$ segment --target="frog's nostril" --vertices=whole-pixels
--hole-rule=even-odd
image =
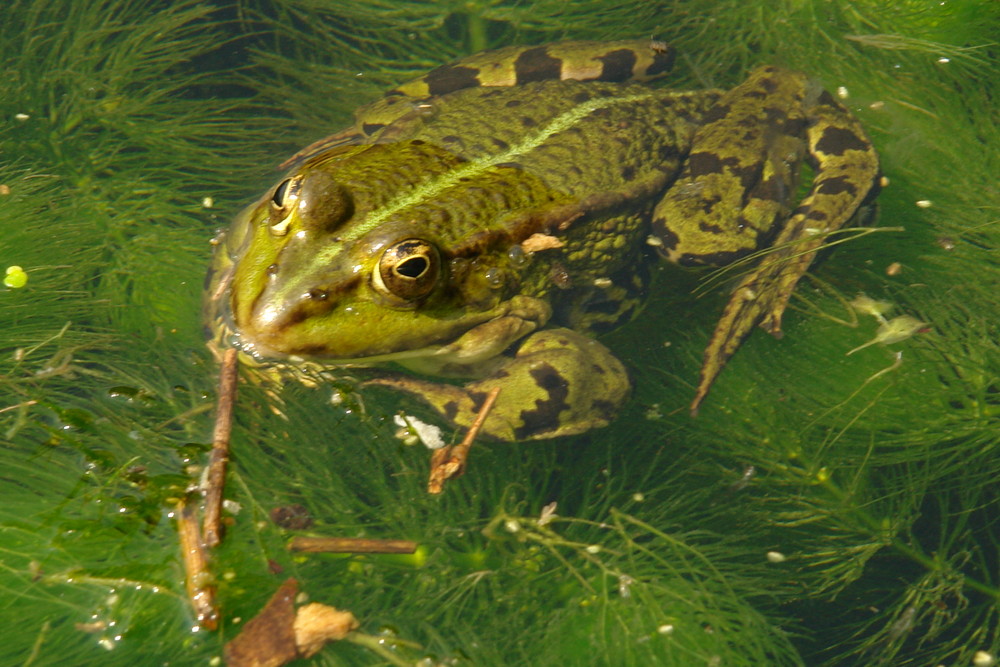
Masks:
[[[329,298],[329,294],[326,290],[318,288],[312,288],[307,292],[307,296],[311,299],[317,301],[325,301]]]

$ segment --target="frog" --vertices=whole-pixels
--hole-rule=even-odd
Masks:
[[[647,39],[508,47],[467,56],[397,87],[357,111],[352,124],[296,153],[282,165],[287,173],[240,214],[218,240],[208,280],[206,314],[215,347],[236,347],[248,363],[285,369],[361,373],[361,387],[386,387],[417,398],[454,427],[470,428],[490,392],[500,389],[479,434],[498,441],[538,440],[584,433],[611,423],[629,397],[631,384],[626,366],[596,336],[630,320],[643,304],[653,264],[660,259],[684,267],[720,267],[754,261],[735,285],[707,345],[690,412],[695,415],[723,367],[757,325],[779,337],[782,317],[794,288],[832,233],[873,215],[880,179],[878,155],[857,118],[819,83],[796,71],[763,64],[732,89],[677,90],[652,84],[672,71],[675,50]],[[804,164],[812,168],[812,183],[799,188]]]

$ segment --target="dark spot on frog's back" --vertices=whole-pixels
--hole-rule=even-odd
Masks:
[[[830,155],[842,155],[849,150],[867,151],[872,148],[867,140],[850,130],[836,127],[828,127],[823,133],[816,145],[816,149],[822,153]]]
[[[849,178],[842,176],[823,180],[817,189],[818,193],[829,195],[845,194],[844,193],[853,195],[856,191],[856,188]]]
[[[709,124],[711,123],[730,116],[731,106],[728,104],[716,104],[706,112],[702,120],[703,124]]]
[[[722,160],[717,154],[704,151],[690,154],[687,162],[687,166],[692,176],[698,176],[710,173],[717,173],[722,171]]]
[[[712,224],[703,221],[698,223],[699,230],[703,232],[711,234],[720,235],[724,233],[724,230],[720,226]]]
[[[615,82],[624,81],[631,77],[636,63],[636,55],[632,50],[626,49],[620,49],[597,57],[602,63],[602,71],[597,80]]]
[[[562,61],[551,56],[548,52],[547,47],[542,46],[527,49],[518,56],[514,64],[516,79],[518,84],[536,81],[551,80],[559,80],[562,68]]]
[[[520,439],[536,434],[553,431],[559,427],[560,421],[559,416],[561,412],[569,407],[566,402],[568,391],[567,382],[554,367],[546,363],[540,363],[529,372],[539,388],[543,389],[547,395],[547,399],[535,399],[535,409],[522,411],[520,415],[521,425],[515,429],[515,436]]]
[[[746,190],[750,189],[759,181],[762,165],[756,162],[745,165],[736,157],[721,158],[718,154],[708,151],[691,154],[688,158],[687,166],[690,176],[697,178],[707,174],[730,173],[740,179],[742,187]]]
[[[424,78],[431,96],[436,96],[463,89],[474,87],[480,85],[478,78],[479,70],[475,68],[460,66],[449,66],[445,65],[430,72]]]
[[[773,77],[770,76],[760,79],[759,83],[765,94],[768,95],[775,93],[778,89],[779,85]],[[763,70],[772,75],[776,73],[775,69],[771,67],[768,67]],[[765,95],[759,95],[762,97]]]

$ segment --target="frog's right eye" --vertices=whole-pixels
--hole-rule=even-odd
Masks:
[[[287,233],[291,218],[291,213],[299,197],[302,179],[299,175],[282,181],[275,189],[270,199],[270,214],[268,223],[271,233],[276,236],[283,236]]]
[[[388,298],[399,307],[416,307],[435,287],[440,270],[441,261],[437,248],[432,244],[421,239],[405,239],[394,244],[386,249],[372,275],[372,283],[378,293]]]

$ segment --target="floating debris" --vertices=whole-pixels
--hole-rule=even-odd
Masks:
[[[903,341],[911,337],[925,328],[929,324],[911,316],[903,315],[881,323],[873,339],[845,353],[849,355],[876,343],[887,345]]]
[[[884,316],[890,312],[894,308],[894,304],[890,302],[882,300],[875,300],[863,294],[859,294],[850,304],[854,309],[863,314],[869,315],[881,322],[886,321]]]
[[[399,428],[395,435],[407,445],[413,445],[419,442],[424,444],[428,448],[434,450],[442,448],[446,444],[443,437],[441,428],[435,425],[429,424],[409,415],[398,414],[393,417],[394,424]]]
[[[3,281],[5,286],[9,288],[16,289],[24,287],[28,280],[28,276],[21,266],[13,265],[7,267],[5,276]]]

